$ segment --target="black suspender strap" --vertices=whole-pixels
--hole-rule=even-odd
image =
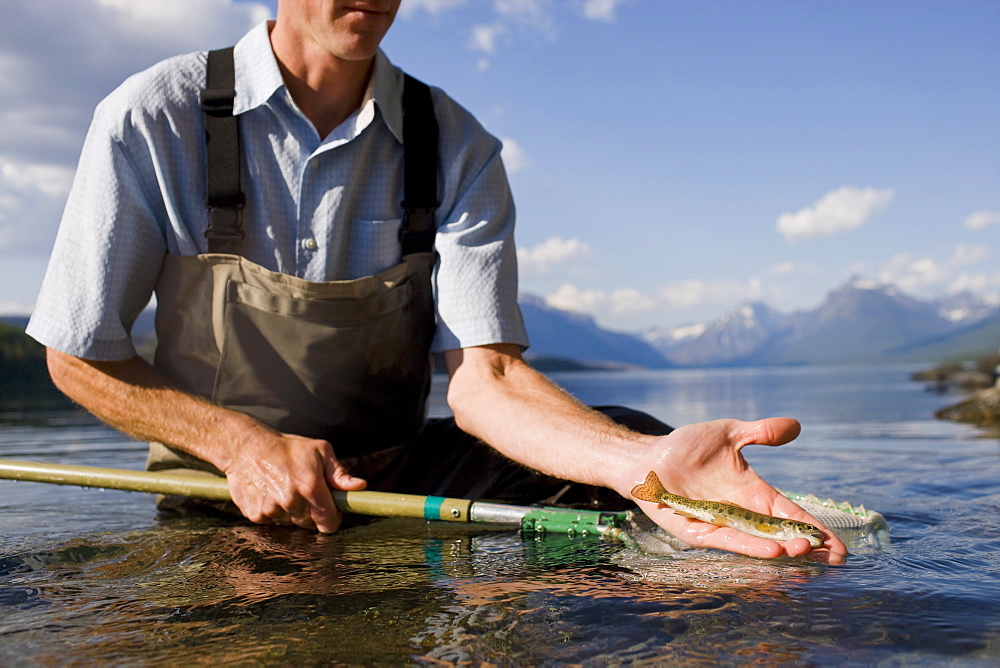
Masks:
[[[205,117],[207,157],[207,185],[206,204],[209,210],[209,222],[206,234],[210,253],[239,254],[239,245],[244,235],[241,222],[241,210],[245,201],[245,196],[241,188],[241,167],[242,159],[238,121],[233,112],[235,96],[235,69],[233,56],[234,48],[209,51],[206,86],[198,98]]]
[[[401,204],[404,210],[404,216],[399,236],[402,247],[402,255],[432,251],[436,229],[434,215],[439,203],[437,197],[439,127],[435,116],[430,90],[426,84],[406,74],[403,93],[404,183],[404,198]]]
[[[209,51],[206,84],[198,99],[205,115],[207,158],[207,185],[206,204],[209,209],[209,223],[206,233],[210,253],[239,254],[240,241],[244,238],[240,214],[246,198],[241,186],[241,166],[242,162],[238,118],[234,115],[235,83],[234,48]],[[406,75],[403,96],[404,181],[403,220],[399,235],[403,255],[432,251],[436,229],[434,215],[439,203],[437,197],[439,128],[434,112],[430,91],[426,84]]]

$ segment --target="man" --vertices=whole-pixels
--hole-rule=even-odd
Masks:
[[[399,0],[279,0],[276,21],[248,33],[229,58],[214,56],[206,84],[205,54],[178,56],[130,79],[97,109],[29,333],[48,347],[50,373],[60,389],[108,423],[137,438],[151,440],[151,468],[196,468],[226,475],[235,505],[250,521],[286,523],[333,533],[341,522],[329,489],[360,490],[368,485],[403,492],[504,490],[564,480],[611,489],[623,497],[653,469],[672,492],[696,498],[724,498],[759,511],[812,521],[756,475],[738,452],[746,443],[780,445],[798,436],[798,423],[785,417],[752,423],[726,421],[688,426],[665,436],[642,435],[575,401],[521,360],[527,341],[516,305],[512,206],[496,140],[440,90],[432,93],[441,169],[413,170],[405,164],[428,131],[409,132],[421,115],[403,78],[378,49],[398,10]],[[675,516],[671,510],[644,504],[653,519],[689,543],[768,557],[804,554],[810,549],[805,538],[779,543]],[[443,453],[432,428],[421,431],[428,348],[444,355],[450,378],[448,397],[458,428],[493,448],[483,455],[470,437]],[[127,331],[155,289],[159,346],[153,367],[135,355]],[[233,114],[240,120],[232,142],[203,129]],[[836,558],[847,551],[829,531],[825,551]],[[235,191],[218,197],[212,181],[236,180]],[[501,477],[507,487],[469,486],[473,472],[491,484]],[[422,240],[410,248],[396,240],[399,228]],[[429,170],[443,179],[413,192]],[[419,222],[431,220],[434,254]],[[650,419],[648,434],[666,434],[670,429]],[[498,464],[498,453],[532,470]]]

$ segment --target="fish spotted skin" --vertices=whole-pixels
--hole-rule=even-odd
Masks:
[[[634,487],[631,493],[635,498],[645,501],[665,505],[673,509],[676,514],[710,523],[718,526],[734,528],[742,532],[762,538],[784,541],[805,537],[813,548],[821,546],[825,539],[824,534],[815,525],[790,519],[771,516],[755,512],[737,505],[724,502],[695,500],[669,493],[663,486],[655,472],[650,471],[644,483]]]

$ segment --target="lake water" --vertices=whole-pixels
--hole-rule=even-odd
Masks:
[[[958,398],[926,392],[903,366],[563,374],[556,380],[589,404],[630,404],[675,425],[724,417],[793,416],[803,423],[803,435],[788,447],[744,449],[754,467],[778,487],[863,504],[884,514],[892,530],[890,547],[853,555],[840,567],[799,560],[772,562],[695,549],[671,560],[638,555],[619,544],[558,536],[535,540],[513,533],[395,519],[367,521],[330,537],[292,529],[157,515],[148,495],[0,480],[0,665],[107,664],[152,665],[199,664],[587,665],[847,664],[995,666],[1000,660],[1000,439],[964,425],[935,421],[933,411]],[[0,457],[139,469],[146,448],[59,404],[8,397],[0,402]],[[435,389],[432,412],[444,412],[439,388]]]

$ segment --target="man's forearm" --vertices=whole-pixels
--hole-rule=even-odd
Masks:
[[[544,473],[579,482],[611,487],[620,492],[627,491],[632,483],[629,465],[639,452],[647,448],[651,439],[621,427],[602,414],[588,408],[522,361],[516,347],[489,346],[447,352],[446,356],[452,376],[447,398],[459,427],[483,440],[507,456]]]
[[[241,433],[263,427],[253,418],[221,407],[201,398],[173,388],[166,379],[141,358],[110,362],[85,360],[50,349],[46,353],[50,374],[56,386],[68,396],[106,423],[137,439],[161,442],[205,460],[225,471],[233,454],[229,444]]]
[[[227,409],[172,387],[156,370],[138,357],[118,362],[100,362],[83,360],[49,349],[48,356],[50,372],[57,387],[108,424],[136,438],[161,442],[210,462],[226,474],[233,500],[247,518],[255,522],[278,522],[328,532],[334,532],[340,524],[340,514],[333,501],[330,489],[364,489],[366,481],[354,477],[340,464],[328,442],[279,432],[247,415]]]

